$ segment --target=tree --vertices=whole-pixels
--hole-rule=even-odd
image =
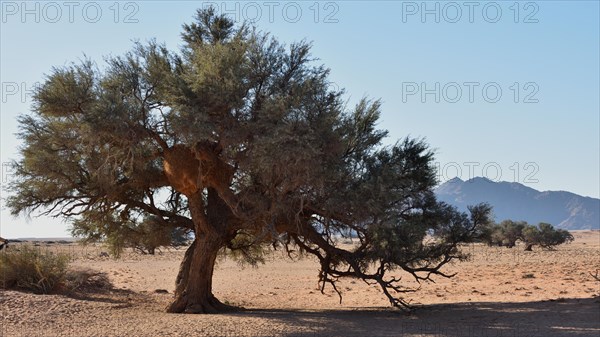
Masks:
[[[491,222],[481,226],[478,233],[477,232],[476,241],[485,243],[489,246],[503,246],[502,240],[503,242],[502,234],[499,225],[495,223]]]
[[[551,224],[545,223],[540,223],[536,226],[528,225],[523,229],[522,238],[526,245],[525,251],[531,251],[534,245],[538,245],[543,248],[549,249],[553,249],[554,246],[571,242],[575,239],[567,230],[559,229],[555,229]]]
[[[478,234],[477,239],[488,244],[489,246],[496,245],[511,248],[515,246],[517,241],[518,240],[522,239],[522,231],[528,223],[521,221],[516,222],[511,220],[503,220],[500,224],[490,223],[482,227]]]
[[[547,249],[552,249],[554,246],[573,241],[573,237],[568,231],[560,229],[556,229],[550,224],[544,223],[540,223],[536,226],[530,225],[523,221],[516,222],[511,220],[505,220],[498,224],[490,223],[481,227],[477,236],[477,240],[485,243],[491,246],[495,245],[500,246],[505,246],[509,248],[514,247],[519,240],[526,244],[525,251],[531,251],[535,244]]]
[[[432,189],[436,185],[433,155],[423,140],[408,138],[386,147],[381,142],[388,132],[375,128],[380,115],[380,101],[362,99],[352,110],[345,107],[341,92],[331,89],[328,69],[313,62],[308,42],[299,42],[286,47],[272,37],[243,25],[235,27],[232,21],[210,9],[198,11],[195,22],[183,27],[184,48],[178,54],[153,41],[137,45],[125,56],[108,58],[105,70],[88,60],[53,70],[35,94],[32,114],[19,117],[22,159],[14,163],[18,179],[11,186],[12,194],[7,203],[13,214],[33,211],[72,219],[73,233],[99,238],[115,235],[122,240],[132,233],[122,228],[137,228],[148,216],[163,227],[192,231],[194,240],[184,255],[176,281],[175,301],[166,309],[170,312],[207,313],[235,309],[220,302],[212,293],[212,274],[218,251],[225,247],[257,262],[257,252],[267,244],[314,255],[320,260],[320,283],[335,288],[339,277],[354,277],[379,285],[393,306],[409,307],[400,295],[415,289],[403,287],[397,278],[389,277],[389,271],[401,269],[419,281],[430,280],[433,275],[446,276],[441,269],[448,262],[466,257],[457,246],[471,240],[478,227],[489,221],[490,206],[483,204],[470,208],[470,216],[436,200]],[[360,242],[350,250],[338,246],[334,238],[351,233]],[[423,240],[433,231],[436,240]]]
[[[522,235],[522,230],[528,224],[524,221],[520,221],[504,220],[499,225],[500,234],[502,238],[502,242],[505,247],[511,248],[516,245],[517,240],[521,239]]]

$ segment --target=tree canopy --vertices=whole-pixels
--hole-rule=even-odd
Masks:
[[[556,229],[550,224],[541,222],[537,226],[531,225],[524,221],[519,221],[505,220],[498,224],[489,223],[481,227],[480,232],[477,239],[490,245],[503,246],[510,248],[514,247],[518,241],[522,241],[526,245],[525,250],[531,251],[533,246],[537,245],[545,249],[552,249],[556,246],[565,243],[569,243],[574,240],[573,236],[566,230],[562,229]]]
[[[553,249],[555,246],[574,241],[574,237],[567,230],[561,229],[555,229],[551,224],[545,223],[539,223],[537,226],[529,225],[524,228],[522,232],[522,239],[526,245],[526,250],[531,250],[533,245],[537,245],[546,249]]]
[[[404,271],[419,281],[430,280],[433,275],[446,276],[441,268],[448,262],[466,257],[457,246],[473,239],[480,226],[489,222],[490,206],[483,204],[472,206],[468,215],[436,200],[433,190],[437,182],[432,152],[423,140],[407,138],[390,145],[383,145],[388,132],[377,127],[381,112],[381,101],[364,98],[351,108],[346,105],[342,93],[330,86],[329,69],[317,64],[306,41],[284,45],[270,35],[244,25],[238,25],[211,9],[197,11],[194,23],[183,26],[183,48],[173,52],[155,41],[137,44],[123,56],[108,57],[104,68],[89,60],[53,69],[36,93],[32,113],[20,116],[21,157],[15,164],[17,176],[8,204],[13,214],[35,211],[72,220],[72,233],[89,238],[125,237],[147,225],[150,218],[154,226],[191,231],[194,239],[181,264],[174,302],[167,308],[171,312],[209,313],[232,309],[212,295],[212,275],[216,253],[225,246],[251,260],[256,259],[256,247],[269,244],[291,252],[297,250],[316,256],[320,264],[319,280],[322,286],[331,285],[335,290],[339,277],[354,277],[379,285],[393,306],[409,307],[402,294],[415,289],[403,287],[400,279],[389,276],[390,271]],[[336,238],[354,236],[357,242],[352,248],[342,247]]]

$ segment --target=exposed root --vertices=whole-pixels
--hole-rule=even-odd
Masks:
[[[190,300],[186,295],[180,297],[174,302],[167,307],[167,312],[170,313],[204,314],[214,314],[239,311],[243,310],[245,308],[233,306],[220,302],[217,298],[212,295],[200,302]]]

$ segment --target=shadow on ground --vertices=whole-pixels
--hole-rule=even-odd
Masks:
[[[510,303],[485,302],[430,305],[421,307],[411,314],[406,314],[384,308],[345,310],[306,311],[300,310],[266,310],[254,309],[234,314],[230,316],[253,317],[274,320],[290,326],[290,333],[285,336],[465,336],[471,337],[500,336],[522,337],[571,336],[600,336],[600,298],[588,299],[564,299],[549,301]]]

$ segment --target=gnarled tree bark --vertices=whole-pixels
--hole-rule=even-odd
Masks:
[[[184,259],[181,264],[177,280],[177,285],[174,302],[168,306],[167,311],[171,313],[216,313],[238,309],[222,303],[216,298],[212,292],[212,281],[215,262],[219,250],[222,244],[212,236],[205,236],[203,237],[197,237],[186,252]]]
[[[186,252],[179,271],[176,282],[175,301],[167,307],[167,312],[174,313],[216,313],[234,310],[238,308],[224,304],[217,299],[212,292],[212,282],[214,267],[219,250],[226,244],[227,237],[224,228],[218,224],[209,222],[205,210],[204,200],[201,189],[188,196],[189,207],[195,227],[195,240]]]

